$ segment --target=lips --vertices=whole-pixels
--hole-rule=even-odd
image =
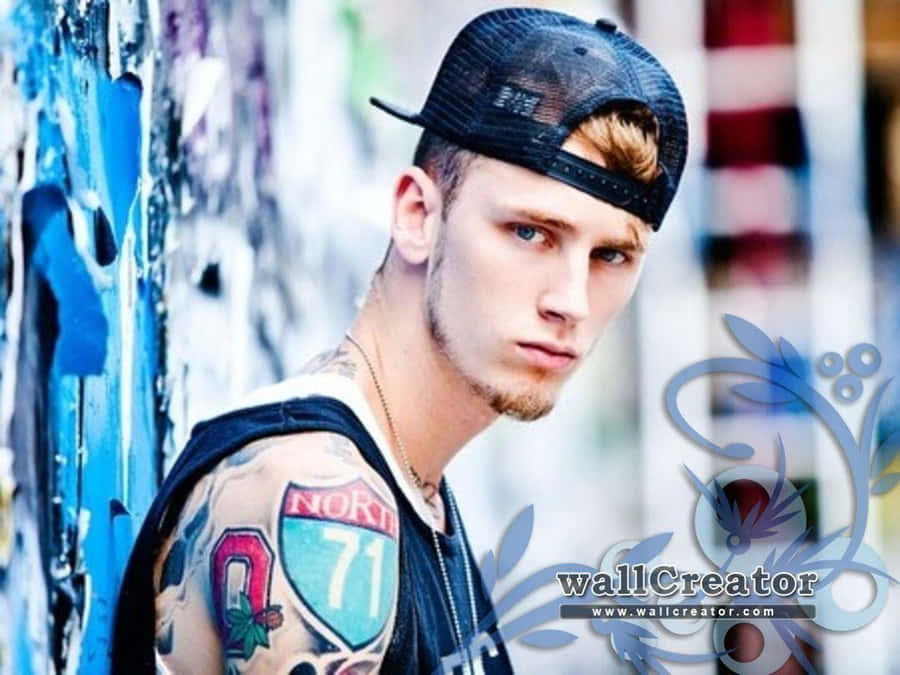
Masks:
[[[516,344],[518,350],[531,365],[548,370],[560,371],[569,368],[575,361],[578,355],[575,351],[567,347],[550,343],[536,342],[520,342]]]

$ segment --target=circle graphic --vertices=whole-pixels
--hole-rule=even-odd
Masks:
[[[820,374],[826,377],[832,377],[838,374],[843,368],[843,359],[840,354],[833,352],[828,352],[820,356],[816,363]]]
[[[862,382],[858,376],[847,373],[835,379],[833,386],[833,392],[836,398],[842,402],[847,403],[851,403],[857,400],[863,392],[863,386]]]
[[[879,350],[873,345],[869,343],[861,343],[854,346],[847,354],[847,366],[850,371],[861,377],[867,377],[872,375],[877,372],[881,364],[881,355]]]
[[[760,673],[772,673],[782,666],[791,655],[790,650],[778,634],[772,621],[755,621],[751,622],[729,619],[716,621],[713,628],[713,640],[715,650],[723,654],[720,658],[721,663],[739,675],[756,675]],[[736,632],[749,632],[746,626],[754,626],[752,652],[756,652],[756,656],[750,660],[737,660],[733,655],[748,658],[747,649],[742,653],[725,653],[734,638]],[[738,639],[746,637],[742,635]]]
[[[826,629],[836,631],[850,631],[860,628],[875,619],[881,612],[887,600],[888,580],[886,576],[869,572],[863,572],[870,575],[875,585],[874,596],[868,606],[856,611],[841,608],[834,599],[832,583],[822,588],[816,587],[814,595],[808,600],[804,599],[804,603],[809,602],[815,605],[816,615],[812,621]],[[840,559],[846,551],[851,541],[848,537],[840,537],[831,542],[822,550],[811,557],[809,563],[820,561],[834,561]],[[861,543],[860,547],[853,557],[852,562],[859,563],[884,572],[886,567],[879,555],[867,543]],[[830,573],[829,569],[816,570],[822,580]]]

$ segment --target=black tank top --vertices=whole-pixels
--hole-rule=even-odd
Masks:
[[[112,656],[112,673],[155,673],[155,597],[152,574],[161,544],[171,534],[185,502],[196,482],[226,457],[247,444],[260,438],[309,431],[328,431],[346,436],[357,446],[366,462],[382,477],[396,497],[400,525],[398,602],[393,634],[382,662],[381,673],[398,674],[462,673],[461,667],[450,668],[441,660],[457,651],[454,627],[430,528],[421,520],[399,486],[372,437],[348,406],[334,398],[315,396],[237,410],[200,423],[193,428],[191,437],[157,494],[134,545],[121,586],[114,628]],[[463,558],[469,559],[479,624],[479,635],[494,635],[480,654],[472,654],[476,673],[504,675],[513,672],[503,640],[497,630],[492,604],[486,592],[464,531],[452,532],[452,518],[448,518],[450,532],[438,535],[463,636],[474,635]],[[440,490],[447,505],[448,499],[446,481],[442,481]]]

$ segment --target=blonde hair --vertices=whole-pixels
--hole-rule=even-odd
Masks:
[[[651,183],[661,172],[658,163],[658,149],[659,127],[656,117],[645,105],[633,103],[627,103],[603,110],[583,120],[570,136],[588,148],[589,160],[600,163],[608,169],[618,172],[645,183]],[[636,216],[628,218],[628,226],[635,243],[645,244],[651,225]]]
[[[653,114],[647,107],[640,104],[620,104],[615,108],[604,110],[582,121],[569,137],[579,140],[590,148],[608,169],[626,174],[639,181],[647,183],[652,182],[661,172],[657,163],[659,128],[658,122]]]

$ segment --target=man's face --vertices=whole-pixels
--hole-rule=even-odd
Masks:
[[[552,410],[561,385],[586,356],[609,321],[625,306],[635,288],[643,262],[642,225],[626,212],[560,182],[519,167],[480,156],[470,164],[431,255],[426,286],[426,315],[433,338],[476,393],[483,397],[496,412],[525,420],[537,419]]]

